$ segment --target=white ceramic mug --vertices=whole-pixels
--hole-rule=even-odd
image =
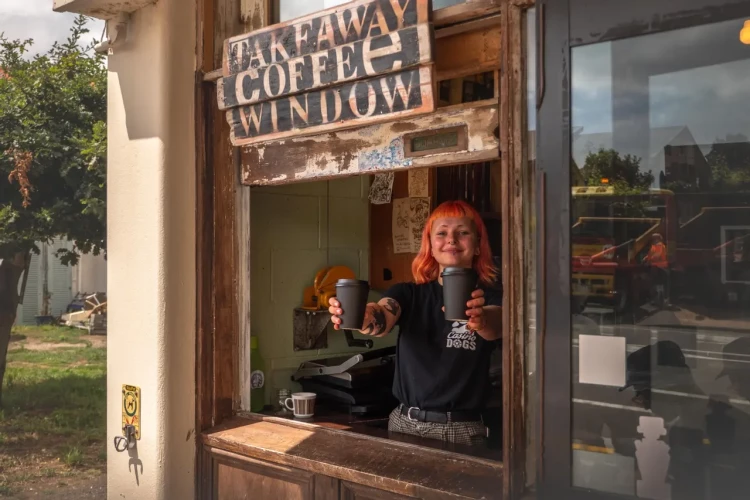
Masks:
[[[307,392],[302,392],[298,393],[293,393],[291,398],[287,398],[284,402],[285,407],[293,412],[294,416],[298,418],[311,418],[314,414],[316,395],[315,393]]]

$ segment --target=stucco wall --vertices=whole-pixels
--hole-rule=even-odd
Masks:
[[[108,499],[194,499],[195,413],[195,165],[194,126],[195,6],[192,0],[161,0],[133,14],[124,45],[117,47],[109,59],[108,131],[108,182]],[[123,383],[142,387],[142,438],[133,452],[116,453],[112,445],[113,437],[121,433],[121,388]]]
[[[369,279],[369,176],[359,176],[332,181],[322,181],[275,187],[253,188],[251,200],[252,288],[252,334],[258,337],[267,372],[265,397],[268,403],[278,387],[299,390],[300,386],[290,381],[290,376],[302,361],[362,350],[348,347],[342,332],[328,328],[328,349],[295,352],[293,348],[293,308],[301,306],[304,288],[312,285],[316,273],[325,266],[344,265],[350,267],[360,279]],[[392,334],[382,339],[374,339],[376,348],[395,344],[397,336]],[[375,301],[379,296],[373,291],[370,298]]]

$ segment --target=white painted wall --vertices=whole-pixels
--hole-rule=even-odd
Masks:
[[[108,411],[108,499],[194,499],[195,417],[195,145],[194,137],[195,9],[194,0],[161,0],[132,14],[125,44],[117,47],[109,59],[108,130]],[[135,452],[116,453],[111,442],[121,431],[121,388],[123,383],[142,387],[142,436]]]

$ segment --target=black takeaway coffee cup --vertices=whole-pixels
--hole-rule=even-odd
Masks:
[[[338,326],[342,329],[361,330],[363,326],[369,292],[369,285],[367,281],[352,279],[340,279],[336,284],[336,297],[339,303],[343,312],[340,316],[342,323]]]
[[[472,293],[476,290],[478,279],[477,274],[472,268],[457,268],[445,268],[441,275],[443,280],[443,296],[445,312],[445,319],[449,321],[466,321],[470,318],[465,314],[468,308],[467,304],[471,299]]]

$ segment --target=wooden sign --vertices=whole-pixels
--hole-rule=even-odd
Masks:
[[[295,20],[229,39],[224,44],[223,78],[218,82],[217,96],[219,108],[226,111],[231,130],[232,143],[237,146],[366,125],[434,111],[432,55],[432,31],[429,22],[430,0],[359,0]]]
[[[232,109],[228,114],[233,144],[240,145],[273,140],[297,135],[318,133],[367,124],[371,124],[434,111],[433,83],[431,68],[424,67],[331,88],[316,92]]]
[[[432,48],[429,24],[423,24],[388,34],[366,39],[313,54],[295,58],[263,67],[252,67],[240,73],[220,79],[218,88],[220,109],[255,103],[325,87],[335,84],[374,76],[431,62]]]

